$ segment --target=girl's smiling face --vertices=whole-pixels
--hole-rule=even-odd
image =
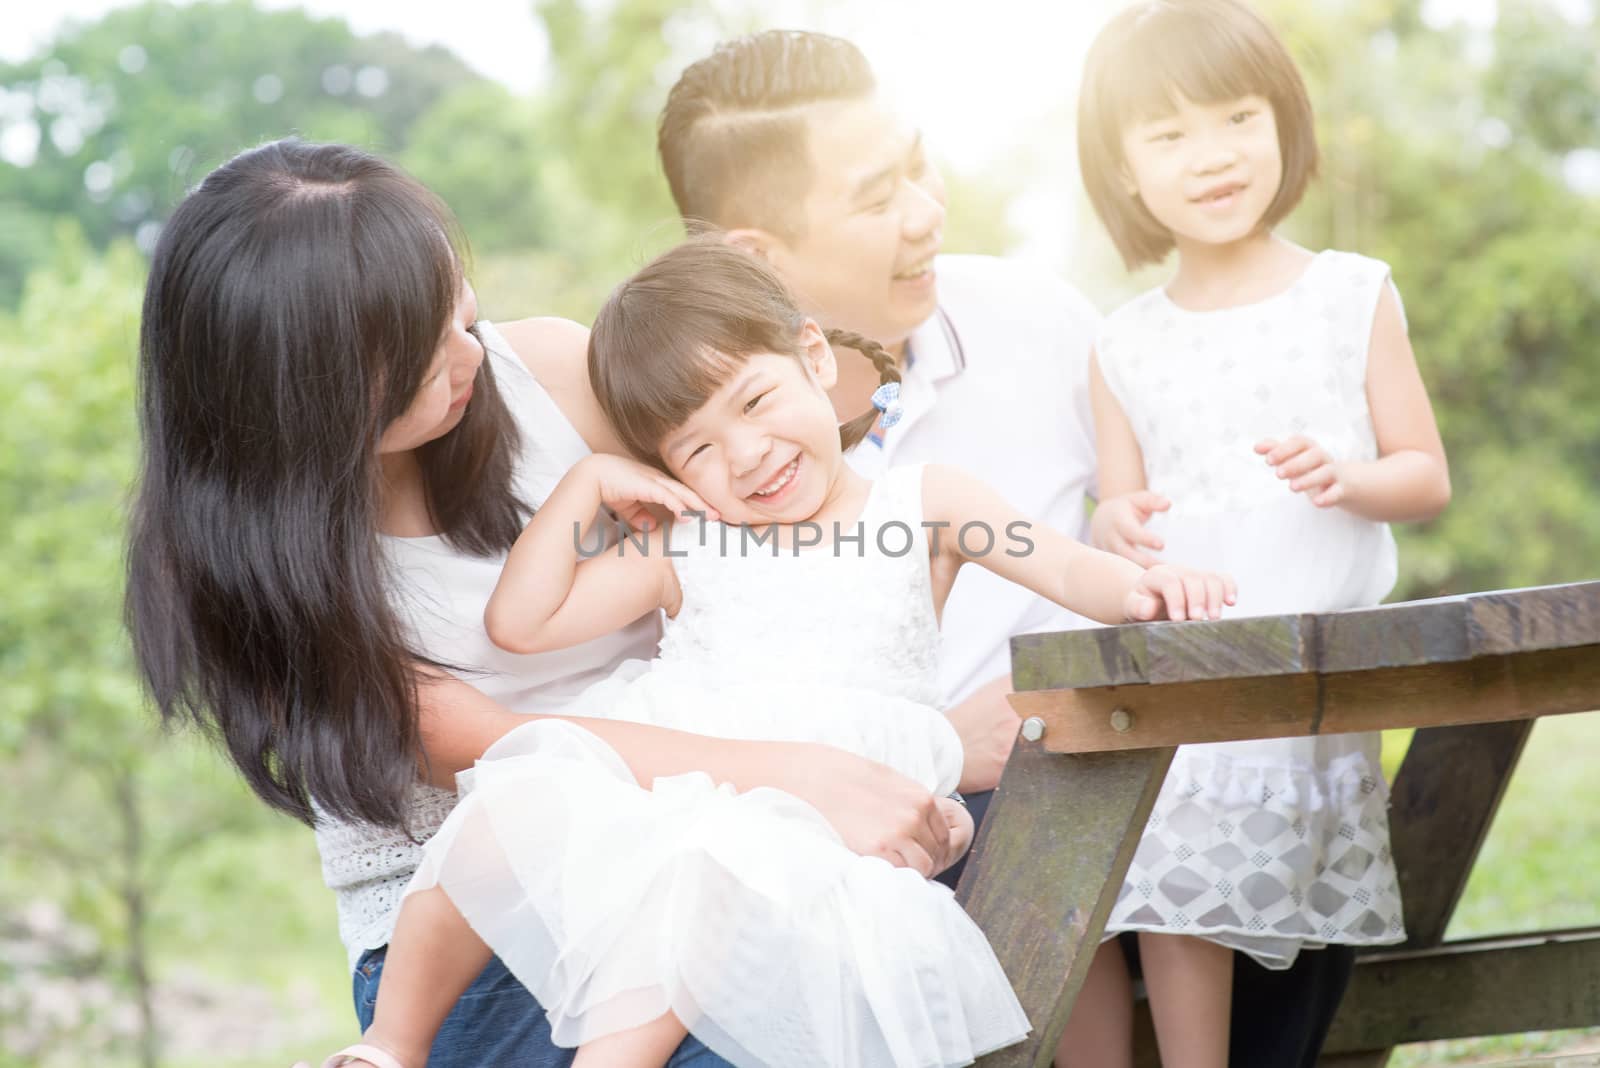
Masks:
[[[816,322],[808,320],[800,333],[801,356],[760,352],[743,359],[737,371],[683,424],[668,434],[660,444],[660,456],[672,475],[700,495],[726,523],[760,525],[775,523],[791,524],[811,519],[836,498],[843,460],[838,423],[826,392],[838,375],[833,353]]]
[[[1254,94],[1202,105],[1178,95],[1175,110],[1166,115],[1131,123],[1123,131],[1122,148],[1129,194],[1137,195],[1155,219],[1171,231],[1177,244],[1230,245],[1255,235],[1278,193],[1284,174],[1274,111],[1266,97]]]

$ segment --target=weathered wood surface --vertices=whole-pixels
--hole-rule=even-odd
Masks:
[[[1189,623],[1159,623],[1018,636],[1011,642],[1017,690],[1122,686],[1284,675],[1323,674],[1458,662],[1477,658],[1600,644],[1600,580],[1566,585],[1481,593],[1332,613],[1268,616]]]
[[[1405,949],[1426,949],[1440,945],[1534,723],[1532,719],[1420,730],[1413,737],[1391,792],[1390,829],[1408,936]],[[1383,1046],[1324,1057],[1330,1068],[1383,1068],[1393,1047]],[[1348,1022],[1362,1019],[1368,1008],[1356,998],[1346,995],[1334,1024],[1335,1029],[1357,1026]]]
[[[1345,1002],[1349,1008],[1336,1020],[1324,1049],[1330,1057],[1351,1055],[1410,1042],[1528,1031],[1586,1027],[1600,1024],[1600,928],[1454,942],[1428,949],[1365,955],[1357,964]]]
[[[1593,710],[1600,701],[1600,632],[1595,633],[1596,644],[1433,664],[1319,674],[1267,675],[1166,684],[1021,691],[1007,698],[1020,716],[1044,721],[1044,748],[1054,752],[1100,752],[1142,747],[1502,721]]]
[[[1600,1053],[1584,1053],[1564,1056],[1557,1055],[1529,1058],[1521,1057],[1510,1060],[1498,1060],[1490,1062],[1472,1062],[1479,1068],[1600,1068]],[[1374,1060],[1363,1054],[1333,1055],[1319,1059],[1317,1068],[1382,1068],[1384,1060]]]
[[[963,880],[962,897],[992,941],[1037,1030],[1028,1044],[984,1059],[985,1065],[1047,1065],[1160,782],[1160,773],[1147,777],[1134,812],[1124,769],[1118,790],[1094,786],[1062,768],[1114,768],[1096,762],[1158,755],[1163,770],[1175,744],[1409,727],[1422,727],[1397,782],[1392,826],[1413,941],[1438,942],[1466,880],[1533,717],[1600,708],[1600,582],[1513,590],[1319,615],[1291,615],[1019,636],[1012,641],[1015,693],[1010,701],[1022,716],[1044,720],[1043,739],[1017,748],[1023,767],[1013,785],[1012,805],[1003,804],[1010,769],[978,847],[992,852],[986,863],[977,855]],[[1590,967],[1591,978],[1600,981],[1593,947],[1581,940],[1490,946],[1477,956],[1453,955],[1456,946],[1428,950],[1456,963],[1431,963],[1416,952],[1374,957],[1396,974],[1435,984],[1437,1002],[1447,1004],[1453,996],[1452,969],[1490,984],[1497,964],[1517,976],[1521,1008],[1483,1014],[1474,1034],[1558,1025],[1528,1022],[1548,987],[1534,980],[1543,968]],[[1342,1068],[1375,1068],[1388,1059],[1387,1045],[1448,1035],[1436,1016],[1403,1038],[1386,1038],[1387,1031],[1361,1031],[1361,1044],[1329,1048]],[[1539,1021],[1589,1011],[1588,995],[1538,1016]],[[1104,881],[1099,886],[1065,883],[1070,871]],[[1358,1006],[1386,995],[1361,989],[1348,1000]],[[1474,992],[1472,1005],[1494,1000],[1490,992]]]
[[[1170,761],[1172,749],[1066,757],[1046,752],[1035,743],[1019,741],[989,808],[956,895],[987,936],[1034,1029],[1027,1041],[980,1059],[985,1068],[1048,1067],[1071,1007],[1082,982]]]
[[[1317,1059],[1317,1068],[1383,1068],[1387,1064],[1391,1054],[1390,1050],[1365,1051],[1341,1054],[1324,1054]]]
[[[1393,785],[1389,815],[1392,851],[1395,857],[1407,931],[1406,948],[1427,948],[1440,945],[1533,725],[1531,720],[1424,729],[1414,735]],[[1592,702],[1600,706],[1600,689],[1596,689]]]

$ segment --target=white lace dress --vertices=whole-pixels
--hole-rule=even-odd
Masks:
[[[987,942],[947,889],[877,858],[858,857],[811,806],[771,788],[736,792],[696,772],[638,785],[617,753],[577,726],[546,721],[514,729],[461,778],[462,800],[429,845],[411,889],[440,884],[472,925],[547,1010],[556,1042],[572,1046],[653,1019],[670,1008],[713,1050],[735,1064],[754,1066],[957,1066],[1024,1037],[1029,1026]],[[671,545],[684,600],[652,663],[633,662],[580,697],[568,712],[650,723],[721,737],[824,741],[889,764],[938,793],[953,790],[963,761],[960,741],[935,705],[937,632],[921,518],[921,468],[894,469],[872,487],[861,521],[864,538],[795,553],[745,541],[741,530],[713,523],[675,529]]]
[[[1207,312],[1182,310],[1156,288],[1109,316],[1095,347],[1105,380],[1131,422],[1143,454],[1148,487],[1174,502],[1149,524],[1164,540],[1163,560],[1229,572],[1239,581],[1237,616],[1329,611],[1377,604],[1396,578],[1396,548],[1388,527],[1337,508],[1319,509],[1282,482],[1252,448],[1258,440],[1306,434],[1339,459],[1374,459],[1378,454],[1366,396],[1366,359],[1378,299],[1389,278],[1386,264],[1354,254],[1323,251],[1287,291],[1259,303]],[[1107,926],[1108,934],[1130,930],[1199,935],[1245,952],[1269,968],[1287,968],[1306,946],[1390,944],[1403,940],[1402,913],[1389,839],[1378,735],[1368,733],[1185,746],[1176,755]]]

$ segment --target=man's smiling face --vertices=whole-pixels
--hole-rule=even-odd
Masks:
[[[945,215],[945,188],[941,177],[925,156],[920,134],[887,108],[875,94],[858,99],[817,103],[806,110],[810,184],[795,237],[773,237],[765,250],[807,312],[829,327],[854,331],[890,347],[899,345],[934,312],[937,304],[936,279],[932,261],[940,246]]]

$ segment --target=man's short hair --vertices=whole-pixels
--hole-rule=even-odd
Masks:
[[[755,227],[794,237],[804,226],[803,203],[812,183],[806,108],[821,102],[859,99],[872,93],[877,85],[864,55],[849,41],[825,34],[788,30],[773,30],[724,42],[709,55],[688,67],[671,90],[658,124],[658,148],[665,174],[680,213],[691,224],[703,222],[725,229]]]

